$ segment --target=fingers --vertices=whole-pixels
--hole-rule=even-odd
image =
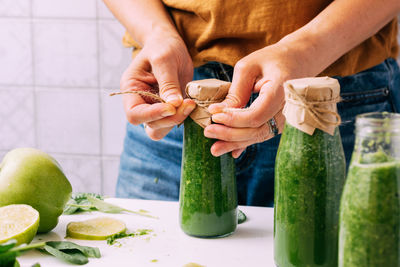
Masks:
[[[171,66],[166,59],[159,60],[155,60],[153,64],[153,72],[158,82],[159,87],[159,91],[160,97],[170,104],[175,107],[179,107],[182,103],[183,100],[182,93],[180,86],[180,82],[178,76],[178,66]]]
[[[275,136],[271,131],[270,127],[268,123],[264,123],[264,124],[257,128],[231,128],[223,125],[213,124],[206,127],[204,131],[205,136],[209,138],[219,139],[220,140],[214,143],[211,149],[211,153],[215,156],[219,156],[226,153],[233,151],[232,156],[237,157],[243,152],[242,150],[251,144],[263,142]],[[281,133],[284,127],[285,118],[281,111],[274,116],[278,128],[278,132]]]
[[[254,128],[259,127],[265,123],[269,119],[279,110],[283,107],[284,101],[284,94],[282,88],[275,88],[282,86],[279,84],[274,84],[270,81],[263,85],[263,87],[259,95],[251,105],[249,108],[241,109],[226,108],[221,111],[223,112],[216,113],[212,115],[213,122],[223,124],[230,127],[235,127],[239,128],[250,127]]]
[[[131,107],[131,102],[127,103],[124,100],[125,111],[128,121],[133,124],[136,125],[162,119],[169,116],[176,114],[176,109],[172,105],[165,103],[148,104],[144,103],[140,104],[134,104]],[[132,93],[132,97],[140,97],[133,94]]]
[[[155,141],[158,141],[165,137],[172,129],[174,127],[170,127],[159,129],[154,129],[148,126],[146,126],[145,129],[146,133],[149,137],[151,139]]]
[[[177,110],[175,114],[171,116],[157,120],[152,121],[147,123],[148,126],[154,130],[165,128],[172,127],[181,123],[185,120],[189,114],[193,111],[196,106],[195,102],[193,100],[189,99],[185,99],[182,104]]]
[[[240,149],[234,150],[232,152],[232,156],[233,158],[237,158],[244,152],[245,148]]]
[[[213,114],[215,113],[222,112],[225,108],[229,107],[236,108],[240,108],[245,106],[250,98],[251,94],[253,91],[253,87],[260,73],[260,69],[255,65],[246,63],[246,61],[240,61],[235,65],[232,83],[229,90],[228,94],[223,102],[211,105],[209,108],[209,112]]]

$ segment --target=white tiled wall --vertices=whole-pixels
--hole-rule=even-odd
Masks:
[[[59,161],[70,180],[75,191],[96,192],[113,196],[118,172],[119,156],[121,152],[125,126],[125,118],[120,97],[108,97],[110,92],[119,90],[119,79],[122,72],[129,63],[131,55],[130,49],[122,48],[121,39],[124,30],[105,6],[101,0],[0,0],[0,160],[8,150],[23,146],[39,148],[51,154]]]
[[[0,160],[8,150],[18,147],[36,147],[53,155],[60,163],[73,186],[74,191],[95,192],[113,196],[118,172],[119,158],[122,148],[126,121],[120,97],[108,97],[110,92],[119,90],[119,77],[130,62],[131,50],[122,47],[121,40],[124,30],[100,0],[0,0]]]

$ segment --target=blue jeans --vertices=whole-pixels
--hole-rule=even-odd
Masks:
[[[117,197],[166,200],[178,200],[180,179],[183,127],[175,127],[162,141],[153,141],[147,137],[142,126],[134,126],[128,123],[126,133],[123,152],[121,156],[119,174],[116,193]],[[388,59],[382,63],[365,71],[347,77],[334,77],[339,80],[341,87],[341,96],[343,100],[337,106],[342,119],[340,130],[347,164],[349,163],[354,144],[354,128],[355,116],[362,113],[377,111],[400,112],[400,72],[399,67],[394,59]],[[278,136],[267,141],[249,146],[236,161],[236,167],[238,194],[238,200],[240,205],[265,206],[273,206],[274,178],[274,171],[275,159],[280,137]],[[216,78],[229,81],[233,73],[233,67],[215,62],[211,62],[195,69],[194,80],[210,78]],[[253,95],[252,99],[257,96]]]

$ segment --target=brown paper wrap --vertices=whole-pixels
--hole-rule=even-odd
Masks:
[[[223,81],[215,79],[204,79],[206,80],[201,80],[189,82],[186,87],[186,92],[187,96],[195,101],[197,105],[190,115],[191,118],[199,125],[204,128],[212,123],[211,117],[212,116],[208,111],[208,106],[214,103],[219,103],[223,101],[228,93],[229,88],[231,84],[230,82]]]
[[[340,100],[340,86],[337,80],[329,77],[318,77],[316,78],[307,78],[285,81],[284,86],[286,103],[283,112],[286,118],[287,123],[308,134],[312,135],[317,128],[333,136],[336,127],[342,122],[337,112],[337,104]]]

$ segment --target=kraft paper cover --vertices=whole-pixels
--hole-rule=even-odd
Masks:
[[[337,112],[337,103],[340,99],[340,86],[338,80],[328,77],[317,77],[315,78],[305,78],[286,81],[284,85],[286,103],[283,112],[286,118],[287,123],[308,134],[312,135],[317,128],[331,135],[334,135],[335,127],[340,124],[340,117]]]
[[[190,115],[191,118],[199,125],[204,128],[212,123],[211,115],[208,111],[208,106],[214,103],[219,103],[223,101],[228,93],[231,84],[232,83],[216,79],[207,79],[194,81],[188,83],[185,90],[188,97],[194,100],[197,105]]]

